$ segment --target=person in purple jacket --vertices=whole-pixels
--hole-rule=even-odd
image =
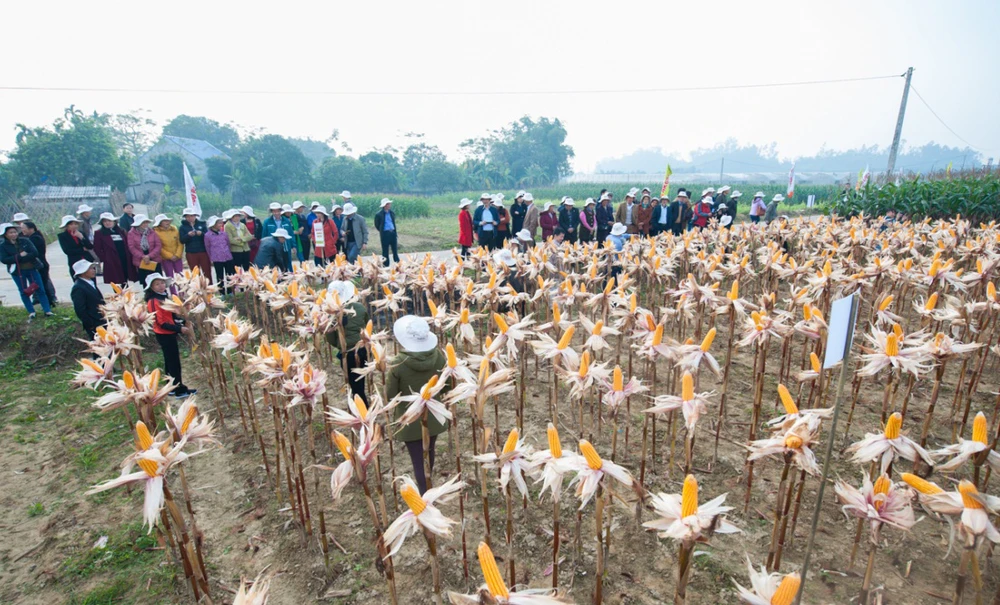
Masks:
[[[233,258],[229,245],[229,239],[224,227],[225,222],[221,217],[212,216],[207,220],[208,229],[204,236],[205,247],[215,271],[216,280],[223,288],[224,294],[229,294],[231,290],[225,282],[226,276],[235,273]]]

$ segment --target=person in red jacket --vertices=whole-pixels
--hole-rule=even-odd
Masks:
[[[468,257],[469,250],[473,243],[473,220],[468,208],[472,202],[468,198],[463,198],[459,205],[459,237],[458,242],[462,248],[462,258]]]
[[[178,341],[179,334],[191,334],[191,328],[183,324],[183,320],[177,317],[171,312],[162,306],[167,297],[168,279],[159,273],[155,272],[147,276],[145,288],[146,292],[145,299],[148,311],[154,315],[153,331],[157,341],[160,345],[163,352],[165,373],[177,383],[171,394],[178,398],[185,398],[196,393],[195,389],[188,388],[182,381],[182,371]]]
[[[552,202],[546,202],[543,207],[543,211],[539,216],[539,221],[542,231],[542,242],[546,241],[553,235],[555,230],[559,225],[558,216],[554,210],[552,210],[553,204]]]
[[[318,266],[325,266],[331,259],[336,258],[339,233],[335,223],[328,215],[325,206],[319,205],[312,209],[316,217],[311,226],[309,236],[314,248],[314,263]]]

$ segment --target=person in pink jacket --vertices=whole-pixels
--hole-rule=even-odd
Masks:
[[[160,272],[162,242],[157,234],[152,228],[152,221],[145,215],[139,214],[134,217],[133,228],[127,233],[127,245],[131,256],[132,262],[137,268],[139,282],[145,284],[146,277],[151,274]]]
[[[579,234],[579,242],[584,243],[594,241],[596,237],[597,223],[595,211],[596,203],[592,198],[587,198],[584,209],[580,211],[579,216],[580,221]]]

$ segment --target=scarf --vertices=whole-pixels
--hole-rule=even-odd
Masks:
[[[148,237],[149,229],[141,231],[141,236],[140,245],[143,252],[148,254],[149,250]]]

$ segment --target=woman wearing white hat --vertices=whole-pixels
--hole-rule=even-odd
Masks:
[[[99,226],[94,233],[94,251],[103,266],[103,283],[114,284],[124,287],[128,280],[131,264],[126,240],[127,234],[117,225],[113,214],[109,212],[100,214],[99,221]]]
[[[234,209],[230,211],[230,215],[225,224],[225,229],[229,242],[230,250],[232,254],[234,268],[239,267],[244,270],[248,270],[250,266],[250,242],[255,238],[249,231],[246,225],[242,221],[242,211]]]
[[[271,214],[268,218],[263,221],[262,244],[263,246],[263,238],[271,237],[278,229],[282,229],[289,233],[293,232],[290,220],[283,215],[283,208],[280,203],[274,202],[269,207]],[[285,255],[287,258],[287,265],[283,270],[291,270],[291,261],[293,254],[293,247],[292,238],[284,238]],[[292,207],[288,206],[289,213]]]
[[[182,381],[182,367],[179,350],[179,334],[191,334],[191,328],[185,325],[182,319],[165,309],[162,304],[167,298],[168,278],[160,273],[155,272],[146,276],[144,283],[146,293],[145,298],[148,312],[154,315],[153,329],[154,335],[161,348],[163,353],[165,373],[175,381],[176,385],[171,394],[178,398],[184,398],[196,393],[196,390],[188,388]]]
[[[364,217],[357,213],[357,207],[352,203],[348,203],[344,205],[343,214],[343,227],[341,234],[344,240],[344,245],[347,261],[353,263],[359,255],[366,250],[368,238],[367,226]]]
[[[771,201],[767,206],[763,219],[765,223],[769,223],[777,219],[777,209],[779,204],[784,200],[784,196],[780,194],[775,194]]]
[[[338,254],[345,253],[343,230],[343,209],[341,205],[336,203],[331,206],[330,210],[331,214],[330,217],[338,231],[338,239],[336,247]]]
[[[93,231],[91,219],[93,208],[85,203],[78,206],[77,215],[80,220],[80,232],[89,240],[93,241]]]
[[[459,204],[459,212],[458,216],[459,228],[459,233],[458,242],[461,247],[461,252],[462,258],[468,258],[469,250],[473,243],[474,226],[472,216],[468,209],[472,202],[467,198],[463,198]]]
[[[183,210],[181,223],[179,227],[179,238],[185,249],[185,256],[189,268],[194,270],[197,266],[211,283],[212,275],[212,263],[206,247],[205,236],[208,228],[195,209],[190,207]]]
[[[310,232],[310,238],[314,255],[314,261],[317,266],[324,266],[337,255],[337,244],[339,233],[334,222],[328,215],[328,210],[324,206],[320,205],[313,209],[315,216]]]
[[[764,201],[764,195],[763,191],[759,191],[754,194],[754,196],[749,214],[751,223],[759,223],[766,212],[766,205]]]
[[[397,396],[403,397],[419,394],[432,377],[438,375],[446,363],[446,358],[437,345],[437,338],[424,318],[406,314],[393,324],[393,334],[403,351],[390,361],[390,368],[386,380],[386,396],[390,401]],[[404,442],[410,457],[416,481],[422,494],[428,487],[423,462],[422,421],[416,420],[405,425],[395,433],[396,438]],[[427,414],[429,441],[428,453],[431,473],[434,469],[436,437],[447,430],[448,425],[439,421],[434,414]],[[394,416],[397,421],[401,418],[408,406],[401,404],[395,406]]]
[[[516,251],[520,253],[527,253],[530,249],[534,247],[534,241],[530,233],[527,229],[523,229],[516,233],[511,245],[516,246]]]
[[[597,219],[595,211],[596,207],[596,202],[591,198],[587,198],[584,207],[579,214],[579,240],[582,244],[594,241],[596,237],[597,223]]]
[[[61,248],[67,257],[67,261],[72,278],[72,265],[79,260],[94,260],[92,241],[79,231],[80,225],[80,220],[71,214],[62,217],[60,225],[60,232],[57,237]]]
[[[133,264],[136,268],[139,281],[144,284],[147,276],[160,271],[160,267],[162,243],[155,230],[151,229],[152,221],[145,214],[137,214],[133,223],[133,227],[127,235],[127,243]]]
[[[104,298],[96,282],[96,264],[86,260],[81,260],[73,265],[74,281],[70,294],[75,312],[88,336],[88,340],[93,340],[97,329],[106,325],[106,320],[101,310],[105,302]]]
[[[541,229],[543,242],[547,241],[554,235],[555,229],[559,227],[559,219],[554,208],[554,203],[550,201],[546,201],[543,206],[543,210],[539,216],[539,225]]]
[[[246,205],[241,208],[243,216],[242,221],[253,238],[249,243],[250,250],[249,257],[250,264],[254,262],[263,234],[263,226],[261,221],[256,216],[252,207]]]
[[[565,241],[572,243],[575,242],[578,236],[580,218],[574,207],[575,203],[573,199],[569,197],[565,197],[561,206],[558,212],[558,217],[559,226],[565,233]]]
[[[333,281],[327,287],[328,293],[336,292],[345,307],[354,311],[354,314],[344,313],[342,319],[343,331],[345,342],[340,343],[340,330],[335,330],[327,333],[326,338],[330,345],[338,351],[337,356],[338,360],[343,364],[343,351],[347,351],[346,364],[352,395],[359,396],[367,405],[369,401],[366,392],[366,380],[364,375],[359,375],[353,370],[367,366],[368,350],[363,346],[358,346],[361,331],[365,329],[369,319],[367,306],[358,300],[356,287],[349,281]]]
[[[205,248],[214,269],[216,282],[222,289],[224,294],[228,294],[230,290],[226,284],[226,277],[235,273],[233,258],[223,218],[216,216],[210,216],[206,222],[207,229],[204,235]]]
[[[8,272],[17,286],[22,303],[28,313],[28,321],[34,320],[36,314],[30,297],[36,292],[46,317],[53,315],[41,276],[38,270],[39,259],[37,250],[28,238],[20,235],[17,227],[10,223],[5,223],[0,226],[2,237],[0,241],[0,261],[7,266]]]
[[[164,214],[159,214],[153,219],[154,229],[161,242],[161,270],[168,278],[183,273],[183,245],[180,240],[178,228],[172,224],[172,219]]]

